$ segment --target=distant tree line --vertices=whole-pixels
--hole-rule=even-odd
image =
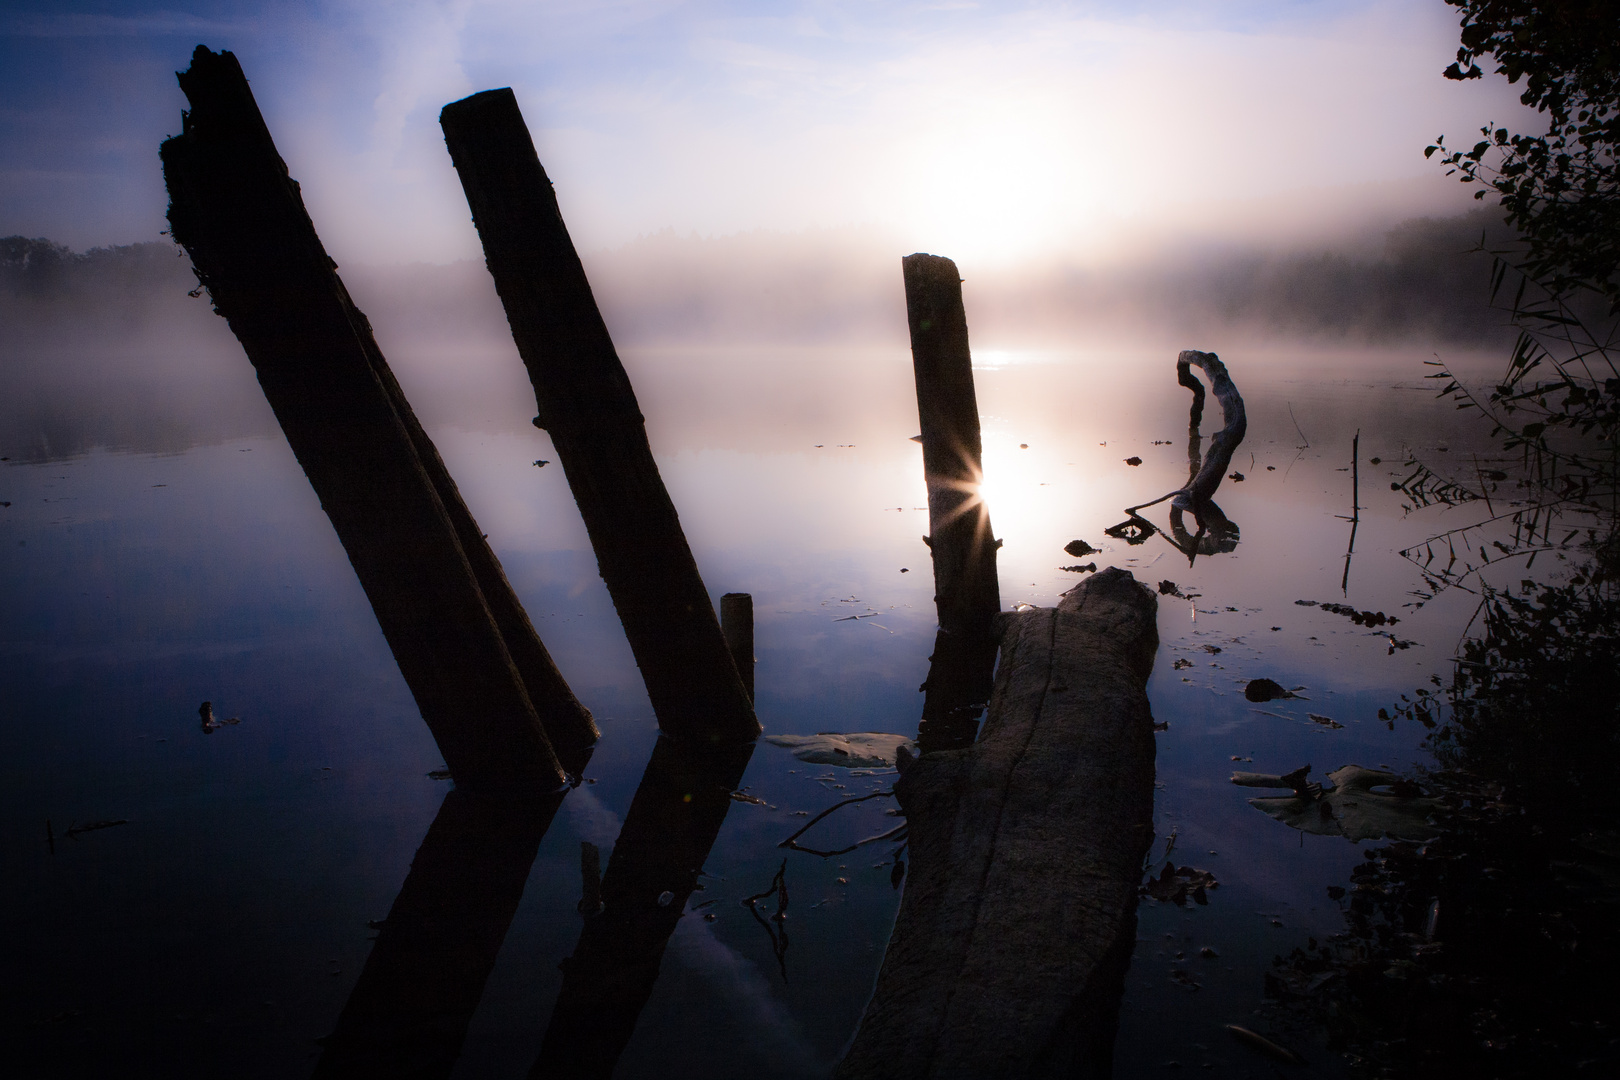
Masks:
[[[174,245],[161,241],[95,248],[79,254],[52,240],[14,235],[0,238],[0,285],[13,296],[28,294],[38,295],[109,285],[145,289],[170,289],[177,283],[194,282],[188,265]]]
[[[1499,250],[1518,238],[1497,209],[1484,207],[1457,217],[1412,219],[1384,232],[1382,253],[1326,249],[1267,252],[1240,248],[1165,256],[1124,266],[1092,268],[1048,264],[1020,272],[967,275],[976,340],[1044,334],[1061,339],[1095,329],[1123,339],[1156,330],[1185,336],[1237,329],[1248,336],[1378,345],[1411,341],[1482,345],[1512,340],[1506,316],[1488,305],[1491,260],[1481,249]],[[903,319],[897,323],[898,259],[878,237],[849,230],[820,234],[752,234],[710,239],[659,234],[585,259],[614,335],[625,345],[684,342],[828,344],[903,338]],[[157,309],[180,300],[196,286],[188,263],[169,242],[151,242],[74,252],[47,239],[0,237],[0,304],[23,303],[11,311],[12,321],[72,314],[78,328],[126,323],[144,297]],[[382,336],[415,340],[504,342],[507,330],[483,266],[471,261],[440,266],[346,267],[343,275]],[[95,308],[98,299],[121,311],[117,321]],[[48,301],[75,300],[67,309]]]

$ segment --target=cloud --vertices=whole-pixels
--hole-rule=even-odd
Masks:
[[[180,12],[162,11],[129,16],[82,13],[13,13],[0,17],[0,36],[43,38],[136,37],[190,37],[234,35],[257,29],[252,21],[223,21]]]
[[[1326,211],[1348,185],[1424,191],[1408,211],[1430,210],[1454,192],[1420,153],[1438,132],[1465,134],[1485,119],[1519,115],[1510,87],[1496,79],[1460,86],[1440,78],[1457,33],[1446,12],[1408,4],[1236,3],[1141,9],[1126,4],[983,6],[732,0],[526,3],[509,0],[328,1],[232,24],[188,14],[13,16],[5,25],[44,34],[189,34],[219,44],[251,27],[238,53],[326,243],[340,262],[445,261],[482,254],[436,123],[439,106],[482,88],[514,87],[579,248],[598,251],[668,227],[709,235],[877,224],[912,247],[1004,262],[1075,252],[1098,259],[1132,229],[1197,229],[1213,204],[1252,203],[1258,226],[1270,221],[1267,204],[1296,203],[1295,218]],[[107,216],[77,191],[51,210],[69,227]],[[71,120],[88,134],[105,123],[87,90]],[[39,138],[40,154],[71,153],[55,122]],[[0,165],[52,170],[21,148]],[[150,169],[150,155],[123,149],[131,174]],[[119,88],[120,94],[172,95],[172,86]],[[34,223],[49,215],[19,202],[18,216]]]

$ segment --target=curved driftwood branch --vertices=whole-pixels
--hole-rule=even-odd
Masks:
[[[1197,379],[1191,375],[1190,366],[1196,365],[1204,370],[1211,383],[1211,391],[1223,409],[1223,428],[1212,437],[1201,468],[1177,496],[1174,505],[1197,512],[1213,495],[1229,467],[1233,453],[1246,434],[1246,414],[1243,400],[1217,354],[1185,349],[1177,357],[1178,383],[1198,387]],[[1196,433],[1201,418],[1203,393],[1200,387],[1195,390],[1195,400],[1191,411],[1190,431]]]
[[[1155,749],[1145,685],[1157,650],[1156,595],[1125,571],[1111,567],[1069,592],[1057,608],[1002,615],[1002,659],[981,740],[966,749],[929,753],[904,764],[895,791],[908,818],[911,861],[906,890],[872,1001],[836,1076],[842,1078],[1002,1077],[1108,1075],[1123,976],[1134,943],[1136,898],[1142,860],[1150,843]]]

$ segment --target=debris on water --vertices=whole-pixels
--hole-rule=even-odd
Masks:
[[[237,716],[221,720],[215,717],[211,701],[204,701],[199,708],[199,714],[201,729],[205,734],[211,734],[220,727],[228,725],[237,725],[241,721]]]
[[[1093,562],[1088,564],[1067,566],[1059,568],[1064,571],[1079,573],[1092,572],[1096,572],[1097,568],[1097,564]]]
[[[543,467],[551,463],[548,459],[537,459],[532,462],[535,467]]]
[[[1394,773],[1349,765],[1327,775],[1328,787],[1304,782],[1309,766],[1282,777],[1234,772],[1231,782],[1244,786],[1293,787],[1294,796],[1249,799],[1251,805],[1287,825],[1313,835],[1342,836],[1354,842],[1388,837],[1416,841],[1429,840],[1440,834],[1428,819],[1443,807],[1441,800],[1423,795],[1420,786]]]
[[[1020,449],[1028,449],[1030,444],[1025,443],[1018,444]]]
[[[430,771],[425,775],[432,780],[448,780],[452,779],[452,774],[448,768],[441,768]]]
[[[738,790],[730,792],[730,798],[735,801],[756,805],[764,806],[768,806],[765,800],[741,790]]]
[[[1236,482],[1241,482],[1245,480],[1245,476],[1241,472],[1235,471],[1230,474],[1228,478],[1235,483]]]
[[[1296,600],[1294,603],[1298,606],[1317,606],[1317,602],[1313,600]]]
[[[893,767],[896,763],[897,750],[901,747],[913,748],[913,741],[909,736],[886,733],[820,733],[815,735],[774,735],[764,737],[766,742],[789,749],[797,759],[812,764],[831,765],[847,769]]]
[[[1173,669],[1178,670],[1192,667],[1193,663],[1191,660],[1183,657],[1175,660],[1173,664]]]
[[[1397,624],[1400,620],[1396,617],[1387,615],[1380,611],[1359,611],[1352,606],[1334,603],[1322,602],[1318,606],[1325,611],[1351,618],[1356,625],[1372,627]],[[1307,602],[1295,601],[1302,604]]]
[[[1231,778],[1231,782],[1240,786],[1290,788],[1298,795],[1314,797],[1321,790],[1320,786],[1306,780],[1312,766],[1308,764],[1286,774],[1279,775],[1243,772],[1234,772]]]
[[[1133,456],[1123,460],[1127,465],[1135,467],[1142,464],[1142,460],[1140,457]]]
[[[1189,898],[1199,905],[1208,905],[1207,890],[1216,888],[1220,885],[1212,873],[1189,866],[1176,866],[1167,860],[1158,876],[1149,875],[1140,888],[1141,894],[1160,901],[1172,902],[1183,907]]]
[[[1266,467],[1267,471],[1276,471],[1276,466],[1267,465]]]
[[[1251,1030],[1234,1024],[1226,1024],[1225,1028],[1237,1041],[1276,1060],[1292,1065],[1305,1065],[1306,1061],[1302,1056]]]
[[[668,908],[673,901],[674,893],[669,890],[665,890],[658,895],[656,902],[660,908]]]
[[[1212,655],[1221,653],[1223,651],[1221,647],[1208,644],[1200,646],[1202,650]]]
[[[1214,959],[1219,957],[1218,952],[1213,948],[1208,946],[1200,947],[1199,954],[1201,958],[1210,959]]]
[[[1309,719],[1318,724],[1331,729],[1342,729],[1343,725],[1326,716],[1313,713],[1306,713]]]
[[[1083,539],[1076,539],[1065,545],[1064,551],[1071,556],[1078,558],[1100,551]]]
[[[1246,685],[1244,693],[1247,700],[1255,703],[1281,699],[1291,699],[1301,697],[1296,691],[1305,687],[1297,687],[1292,690],[1285,688],[1270,678],[1258,678],[1252,680]]]
[[[1394,634],[1388,634],[1388,655],[1392,655],[1398,650],[1406,650],[1413,646],[1415,642],[1408,640],[1398,639]]]
[[[1158,590],[1161,595],[1175,595],[1179,596],[1180,592],[1177,585],[1173,580],[1165,579],[1158,584]]]
[[[1190,991],[1196,991],[1201,989],[1201,984],[1197,982],[1193,975],[1184,969],[1171,969],[1171,981]]]
[[[1154,722],[1152,725],[1152,730],[1158,732],[1167,731],[1169,727],[1168,721],[1161,722]]]
[[[899,572],[902,573],[908,573],[910,568],[905,567],[902,567]]]
[[[71,822],[64,835],[71,839],[76,839],[80,834],[129,824],[128,819],[96,820],[80,825]]]

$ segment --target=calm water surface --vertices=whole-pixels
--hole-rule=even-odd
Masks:
[[[0,467],[0,682],[5,736],[0,907],[8,930],[0,1015],[15,1075],[307,1075],[345,1003],[450,783],[428,775],[443,766],[327,519],[280,436],[247,438],[160,455],[111,451]],[[1134,548],[1103,534],[1133,506],[1178,487],[1187,479],[1187,392],[1175,384],[1173,354],[979,352],[989,514],[999,537],[1002,604],[1050,605],[1081,577],[1063,566],[1110,563],[1194,597],[1162,596],[1150,699],[1159,722],[1154,850],[1217,876],[1208,907],[1143,902],[1119,1028],[1116,1073],[1141,1076],[1172,1060],[1234,1076],[1269,1069],[1219,1030],[1253,1017],[1272,956],[1343,925],[1325,890],[1361,859],[1357,844],[1294,832],[1249,807],[1230,771],[1416,764],[1421,731],[1384,726],[1376,711],[1443,668],[1472,614],[1474,597],[1453,592],[1413,609],[1419,574],[1397,551],[1457,521],[1405,513],[1390,483],[1409,454],[1483,454],[1485,432],[1432,399],[1418,354],[1251,354],[1221,351],[1249,406],[1249,433],[1216,500],[1242,533],[1236,550],[1188,562],[1160,536]],[[648,351],[627,356],[664,474],[710,590],[755,597],[758,713],[768,733],[915,732],[934,631],[923,480],[908,353],[902,348],[720,354]],[[803,763],[761,742],[740,784],[757,802],[733,802],[617,1076],[824,1076],[855,1029],[876,976],[898,901],[888,843],[832,859],[790,854],[788,944],[780,966],[770,934],[739,901],[766,889],[802,816],[894,780]],[[469,1029],[454,1076],[523,1076],[535,1057],[580,927],[580,841],[610,852],[656,739],[655,722],[562,474],[516,392],[507,411],[431,432],[559,666],[605,732],[591,762],[547,829]],[[831,848],[891,827],[890,801],[876,798],[833,817],[815,834]],[[1300,600],[1333,601],[1397,615],[1407,647]],[[1351,438],[1360,429],[1360,521],[1346,589],[1341,589],[1352,508]],[[1242,686],[1264,675],[1310,699],[1250,704]],[[197,718],[201,701],[240,723],[204,734]],[[1303,1043],[1314,1064],[1333,1075],[1332,1053]],[[1077,560],[1062,549],[1077,538],[1102,550]],[[404,380],[413,400],[437,390]],[[1144,512],[1164,526],[1167,503]]]

